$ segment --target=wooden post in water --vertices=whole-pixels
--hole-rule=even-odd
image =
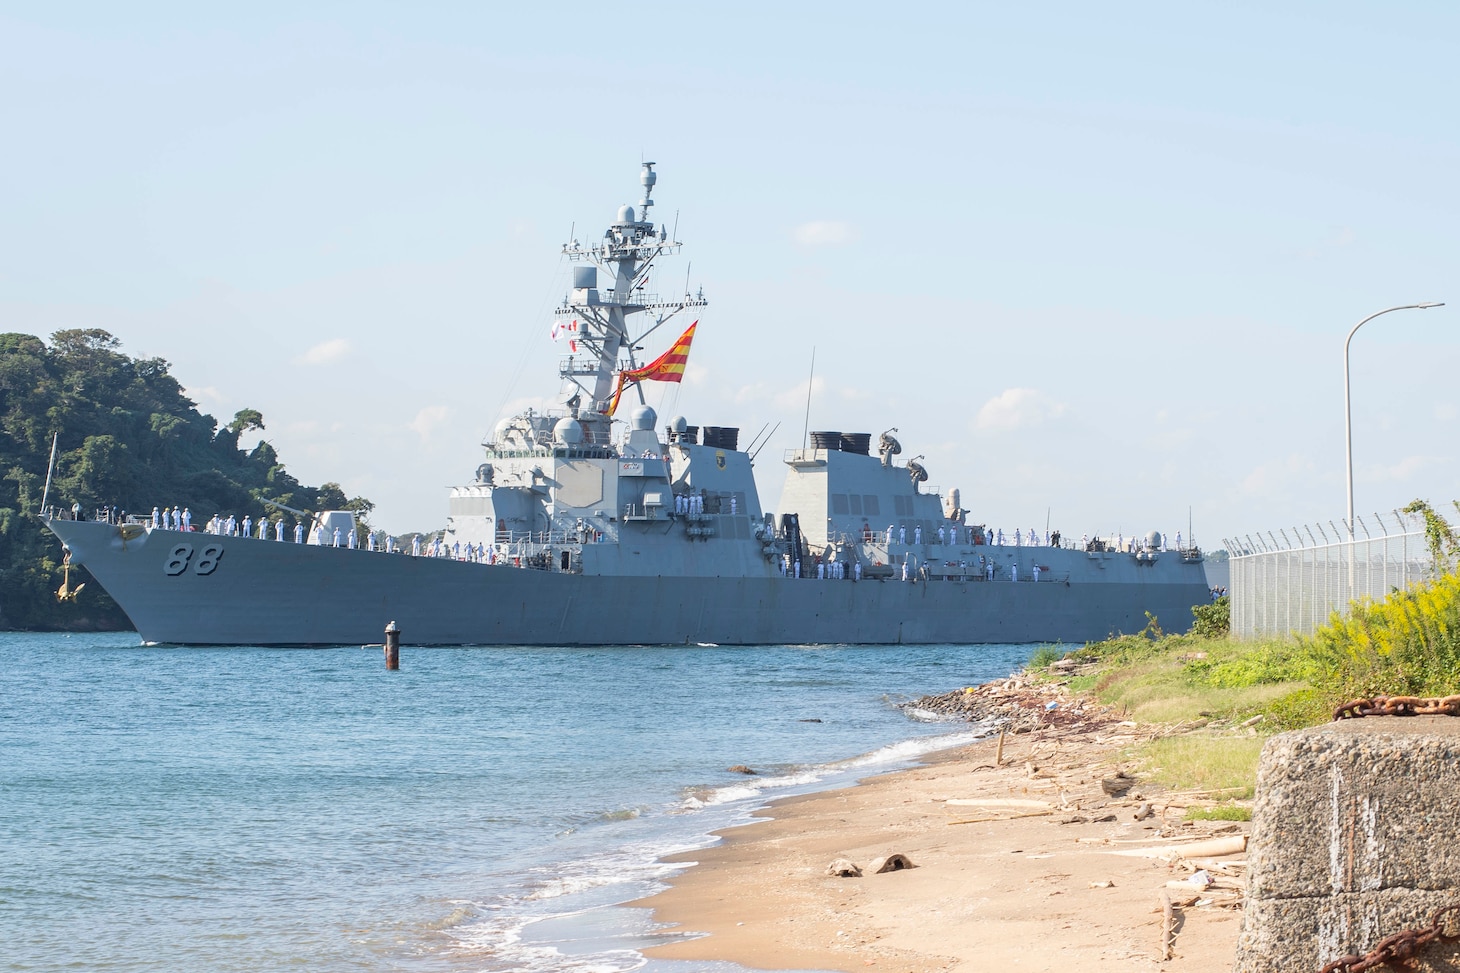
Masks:
[[[387,670],[399,670],[400,631],[395,621],[393,620],[386,625],[385,634],[384,651]]]

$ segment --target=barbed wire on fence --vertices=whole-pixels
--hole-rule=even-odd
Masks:
[[[1373,514],[1370,520],[1356,514],[1352,528],[1332,521],[1257,532],[1223,540],[1230,557],[1231,628],[1235,636],[1312,634],[1334,613],[1360,598],[1382,599],[1393,591],[1436,576],[1436,567],[1427,542],[1423,517],[1394,510],[1390,515]]]

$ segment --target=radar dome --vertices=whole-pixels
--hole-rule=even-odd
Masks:
[[[652,407],[645,405],[635,408],[631,414],[631,429],[636,430],[652,430],[657,422],[657,414]]]
[[[619,208],[617,222],[621,224],[631,223],[635,222],[635,211],[633,207],[629,205],[624,205]]]
[[[553,431],[554,439],[559,443],[566,445],[576,445],[581,443],[583,439],[583,433],[581,425],[576,419],[565,417],[557,421]]]
[[[688,425],[686,417],[679,415],[670,420],[670,427],[674,433],[684,433],[687,429]]]
[[[1146,544],[1148,548],[1155,550],[1159,550],[1163,540],[1161,532],[1152,530],[1146,536]]]

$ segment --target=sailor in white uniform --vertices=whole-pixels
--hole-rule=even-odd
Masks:
[[[156,529],[161,526],[161,512],[158,506],[154,506],[151,519],[153,528]]]
[[[282,542],[284,533],[284,523],[282,517],[277,521],[275,521],[275,538],[276,542]]]
[[[918,524],[915,528],[915,544],[922,545],[922,533],[921,526]]]
[[[348,533],[347,542],[347,547],[350,549],[356,549],[358,544],[358,537],[356,529],[353,526]]]
[[[294,529],[294,542],[298,544],[303,542],[303,538],[304,528],[302,522],[296,522]]]
[[[945,542],[945,531],[944,527],[940,525],[937,532],[939,545],[943,545]]]
[[[182,528],[185,530],[191,530],[191,518],[190,509],[185,507],[182,514]]]

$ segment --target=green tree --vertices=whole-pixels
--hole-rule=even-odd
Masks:
[[[84,328],[55,331],[49,344],[34,335],[0,333],[0,579],[0,628],[57,629],[124,628],[130,624],[100,586],[89,583],[78,602],[59,605],[52,594],[61,584],[61,549],[38,517],[53,435],[58,436],[58,452],[48,505],[65,510],[78,503],[87,513],[104,505],[143,515],[155,506],[184,506],[199,523],[215,513],[259,517],[278,513],[263,502],[269,500],[304,509],[353,509],[366,515],[374,505],[362,498],[349,499],[339,483],[316,488],[301,484],[288,473],[273,446],[262,441],[246,452],[238,448],[239,433],[265,427],[260,411],[243,409],[221,430],[213,417],[199,412],[162,358],[138,359],[123,354],[120,341],[102,329]],[[73,585],[88,578],[73,568]]]

